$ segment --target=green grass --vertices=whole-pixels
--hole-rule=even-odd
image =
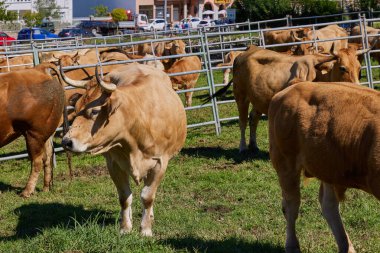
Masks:
[[[75,177],[70,181],[64,154],[58,154],[54,180],[54,189],[50,192],[42,192],[42,174],[36,192],[30,199],[23,199],[18,196],[25,184],[30,170],[29,160],[24,159],[1,162],[0,199],[0,252],[153,252],[260,252],[267,253],[284,251],[285,229],[285,220],[281,211],[281,195],[276,174],[269,160],[268,147],[267,121],[264,117],[260,122],[258,130],[258,144],[261,151],[256,155],[238,154],[239,136],[238,122],[227,122],[223,124],[221,136],[216,136],[214,126],[190,129],[185,145],[180,154],[171,160],[165,177],[158,191],[155,206],[155,222],[153,226],[154,238],[141,238],[138,230],[141,219],[141,204],[139,200],[141,186],[131,185],[134,195],[133,208],[133,233],[121,236],[118,232],[118,221],[119,206],[116,190],[109,176],[102,156],[75,155],[73,159]],[[341,204],[341,213],[348,232],[358,252],[380,252],[380,203],[373,197],[361,191],[348,190],[346,201]],[[313,179],[310,184],[302,187],[302,201],[300,214],[297,224],[297,230],[303,252],[337,252],[333,237],[325,221],[322,217],[317,198],[319,183]],[[189,122],[197,122],[209,116],[202,110],[189,112]],[[24,141],[20,140],[1,149],[1,153],[22,149]],[[237,115],[235,104],[221,106],[222,114],[226,116]],[[194,104],[201,104],[200,99],[207,95],[203,92],[194,94]]]

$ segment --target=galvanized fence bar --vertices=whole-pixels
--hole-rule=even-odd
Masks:
[[[205,32],[200,33],[200,29],[196,29],[197,35],[191,35],[190,29],[185,36],[172,37],[168,38],[158,38],[162,33],[153,33],[155,40],[132,41],[136,38],[147,37],[152,35],[140,34],[132,34],[127,36],[128,42],[122,42],[125,38],[120,36],[116,37],[117,43],[114,42],[115,37],[103,37],[98,45],[99,38],[96,39],[94,44],[88,45],[84,44],[82,38],[73,40],[75,44],[65,43],[59,41],[51,42],[44,44],[37,42],[32,45],[29,44],[29,50],[24,47],[17,47],[17,50],[11,51],[7,51],[0,53],[8,58],[16,53],[33,53],[36,65],[39,61],[38,54],[42,52],[49,52],[59,50],[71,50],[106,47],[132,47],[134,52],[136,46],[143,43],[154,43],[171,41],[175,39],[187,40],[190,52],[197,46],[200,51],[194,54],[194,52],[182,55],[172,56],[155,56],[149,59],[140,59],[106,63],[102,63],[102,66],[125,63],[158,60],[189,56],[197,56],[202,58],[203,66],[202,70],[198,71],[191,71],[173,74],[169,76],[197,73],[206,73],[207,85],[187,90],[182,90],[177,92],[179,95],[189,91],[198,92],[207,90],[210,95],[216,92],[217,88],[223,86],[223,84],[217,84],[214,78],[214,71],[221,71],[232,67],[216,67],[215,64],[223,60],[223,55],[228,52],[235,50],[244,50],[245,48],[237,45],[237,43],[243,45],[260,43],[264,47],[269,48],[280,45],[266,45],[264,39],[264,32],[269,31],[273,31],[286,29],[286,27],[266,28],[261,26],[272,21],[268,21],[252,22],[245,23],[250,29],[239,31],[226,30],[221,28],[217,31]],[[197,105],[186,108],[186,111],[211,108],[213,115],[213,120],[204,122],[189,124],[188,128],[200,127],[210,125],[214,125],[216,134],[221,134],[221,122],[223,122],[239,119],[234,115],[221,118],[219,114],[219,106],[226,104],[234,103],[234,100],[221,100],[213,99],[210,103],[203,105]],[[362,18],[358,20],[322,23],[310,25],[297,26],[294,28],[312,27],[314,32],[316,27],[332,24],[338,24],[359,23],[363,26],[362,35],[354,36],[357,38],[362,38],[363,45],[368,49],[368,38],[372,36],[366,34],[366,20]],[[372,87],[380,81],[373,81],[372,72],[372,68],[379,68],[380,66],[371,66],[368,53],[366,63],[368,84]],[[298,42],[291,44],[296,45],[306,43],[318,43],[328,41],[337,40],[333,39],[319,40],[314,37],[312,41]],[[0,161],[28,156],[27,155],[16,155],[18,156],[0,157]],[[289,16],[283,19],[275,20],[272,22],[285,20],[288,27],[294,19]],[[243,36],[243,40],[232,40],[232,36]],[[78,67],[93,67],[97,64],[91,64],[89,65],[83,65]],[[73,66],[63,68],[66,70],[78,68],[77,66]],[[215,59],[217,55],[222,55],[222,60]],[[351,36],[336,39],[346,39],[355,37]],[[217,42],[212,42],[213,38],[218,38]],[[63,148],[56,148],[56,151],[61,151]],[[259,29],[251,29],[256,25]],[[199,44],[192,43],[197,40]],[[257,33],[259,36],[252,36]],[[234,27],[232,25],[225,27]],[[283,45],[292,45],[289,43]],[[227,40],[225,36],[229,36]],[[374,50],[371,52],[378,52]]]

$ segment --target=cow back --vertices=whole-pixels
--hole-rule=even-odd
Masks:
[[[380,151],[379,139],[380,129],[380,93],[371,89],[347,83],[318,83],[302,82],[287,88],[273,97],[269,110],[269,126],[271,153],[275,158],[278,152],[291,159],[297,159],[297,169],[305,169],[306,174],[318,178],[327,183],[340,185],[342,187],[351,187],[358,188],[371,192],[368,180],[372,173],[377,173],[380,165],[380,159],[377,155]]]

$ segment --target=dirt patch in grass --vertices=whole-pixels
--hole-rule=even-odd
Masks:
[[[215,205],[213,206],[207,206],[203,207],[203,211],[209,213],[214,213],[223,214],[231,212],[233,210],[232,208],[221,205]]]
[[[73,177],[77,177],[100,176],[108,175],[108,171],[106,167],[107,166],[87,166],[89,167],[79,168],[73,168]],[[65,172],[61,173],[56,176],[57,179],[67,179],[71,176],[69,176],[69,172],[68,170]]]

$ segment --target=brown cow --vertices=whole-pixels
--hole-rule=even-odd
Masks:
[[[10,71],[26,69],[34,67],[33,66],[33,56],[31,55],[22,55],[11,58],[10,58],[7,60],[6,58],[2,58],[0,62],[0,73],[5,73]],[[18,65],[20,66],[15,66]],[[9,70],[8,68],[9,65]]]
[[[28,153],[31,160],[31,172],[25,188],[20,195],[27,198],[34,192],[40,170],[44,167],[44,191],[49,190],[51,179],[51,165],[52,144],[49,138],[53,135],[58,125],[62,115],[64,107],[64,92],[62,86],[49,73],[51,69],[57,71],[55,65],[48,63],[44,63],[30,69],[14,71],[0,75],[0,116],[1,120],[0,129],[0,148],[21,136],[25,137]]]
[[[271,45],[289,43],[295,42],[298,40],[295,38],[300,38],[304,37],[306,33],[310,32],[310,28],[295,28],[293,29],[278,30],[272,31],[268,31],[264,32],[264,37],[265,45]],[[269,49],[280,52],[285,52],[290,50],[290,49],[294,46],[291,45],[287,46],[282,46],[272,47]]]
[[[320,53],[325,53],[330,54],[334,51],[338,51],[343,48],[348,48],[348,39],[338,39],[338,37],[347,37],[348,35],[346,31],[342,28],[336,25],[330,25],[323,28],[316,30],[314,35],[312,30],[306,33],[305,37],[301,38],[296,35],[296,33],[291,33],[296,41],[313,41],[315,37],[317,41],[318,51],[313,43],[306,43],[295,46],[294,53],[298,55],[302,55]],[[336,37],[337,39],[333,41],[319,42],[318,41],[319,40],[331,39],[335,39]]]
[[[169,77],[163,72],[149,66],[133,63],[109,73],[104,80],[98,80],[101,86],[87,84],[86,94],[75,104],[78,115],[75,119],[69,132],[63,137],[62,145],[75,152],[88,152],[94,154],[102,154],[106,157],[108,170],[118,191],[121,208],[121,214],[120,229],[121,233],[129,233],[132,228],[132,194],[129,183],[129,175],[138,184],[144,181],[144,186],[141,193],[141,198],[143,205],[143,212],[141,226],[141,235],[152,236],[153,204],[157,189],[164,175],[169,161],[183,147],[186,136],[186,114],[181,101],[172,88]],[[67,79],[70,85],[86,85],[84,81],[77,83]]]
[[[380,29],[378,29],[368,26],[366,26],[366,30],[368,35],[377,35],[375,38],[374,36],[368,37],[368,41],[369,45],[371,48],[376,50],[380,49],[380,40],[378,39],[379,37]],[[360,26],[354,26],[351,31],[351,35],[359,35],[363,34],[361,32]],[[354,39],[350,39],[350,42],[358,44],[357,46],[360,47],[362,44],[362,39],[360,38],[352,38]],[[378,52],[374,52],[370,54],[374,59],[380,63],[380,53]],[[364,59],[361,59],[361,63],[362,61]]]
[[[165,72],[171,74],[183,72],[198,71],[202,70],[202,64],[198,56],[190,56],[188,57],[183,57],[179,60],[175,61],[173,65]],[[170,78],[174,90],[183,89],[190,89],[194,88],[198,80],[200,73],[196,73],[172,76]],[[188,91],[190,92],[185,92],[186,102],[186,106],[192,106],[192,99],[193,91]]]
[[[372,194],[380,201],[380,161],[379,157],[380,147],[380,92],[371,89],[347,83],[321,83],[303,82],[289,87],[275,95],[270,104],[268,116],[269,122],[270,156],[273,165],[277,172],[282,192],[282,206],[287,224],[286,252],[301,252],[295,229],[295,225],[300,205],[300,178],[301,174],[311,177],[316,177],[321,180],[319,199],[323,215],[329,224],[339,248],[339,252],[356,252],[344,228],[339,212],[339,201],[343,199],[346,188],[357,188]]]
[[[224,55],[224,62],[217,65],[217,67],[229,66],[233,66],[233,63],[236,57],[245,51],[232,51]],[[231,69],[229,68],[223,70],[224,81],[224,85],[227,85],[229,81],[229,75],[231,71]]]
[[[251,46],[248,50],[236,58],[233,67],[233,90],[239,113],[239,122],[241,133],[240,147],[239,148],[241,152],[247,149],[245,137],[245,131],[247,123],[249,106],[251,102],[253,107],[250,113],[250,133],[249,146],[253,151],[257,152],[256,133],[257,125],[261,115],[267,113],[270,101],[275,94],[295,82],[304,81],[318,81],[318,78],[323,78],[329,81],[341,81],[358,82],[360,68],[360,64],[355,56],[367,51],[363,51],[353,52],[352,50],[344,49],[340,50],[338,54],[333,56],[321,55],[313,55],[297,56],[287,55],[253,46]],[[334,73],[325,73],[325,64],[333,62],[333,66],[330,71],[334,71]],[[231,83],[223,88],[212,96],[217,96],[226,92]],[[321,73],[318,73],[318,68],[321,68]]]

